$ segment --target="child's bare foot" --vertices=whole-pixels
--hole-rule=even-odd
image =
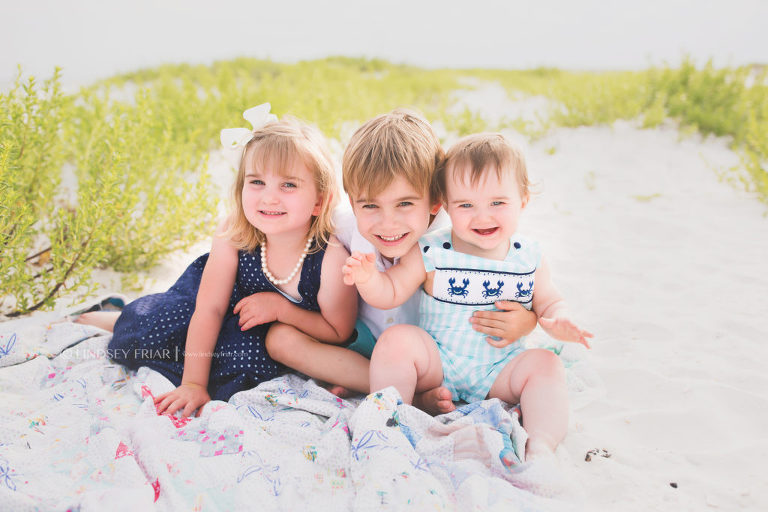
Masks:
[[[325,388],[331,393],[336,396],[340,398],[347,398],[355,394],[355,393],[344,387],[340,385],[326,385]]]
[[[78,316],[73,322],[83,324],[90,325],[112,332],[115,324],[120,315],[120,311],[93,311],[84,313]]]
[[[525,455],[525,462],[544,457],[554,457],[554,450],[550,445],[543,440],[529,438],[526,444]]]
[[[347,398],[355,395],[356,392],[345,387],[344,386],[332,384],[328,382],[318,380],[314,380],[318,385],[332,394],[340,398]]]
[[[452,400],[452,394],[447,388],[440,386],[415,395],[414,394],[413,405],[426,412],[432,415],[437,415],[447,413],[452,411],[456,408]]]

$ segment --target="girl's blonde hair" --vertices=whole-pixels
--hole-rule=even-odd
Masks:
[[[445,159],[436,172],[435,179],[437,191],[441,200],[446,201],[446,185],[449,175],[461,170],[469,169],[469,181],[472,186],[476,186],[486,171],[494,170],[495,174],[500,180],[505,172],[512,172],[516,179],[521,197],[528,197],[530,193],[530,183],[524,156],[520,148],[498,133],[480,133],[464,137],[458,141],[448,150]]]
[[[255,130],[252,137],[245,146],[236,179],[233,185],[232,194],[234,209],[229,218],[229,225],[223,236],[228,237],[238,249],[251,252],[266,241],[266,236],[249,222],[243,213],[242,192],[245,180],[246,159],[250,159],[253,168],[262,172],[267,169],[281,176],[289,176],[297,159],[302,162],[313,175],[315,186],[323,198],[319,215],[313,217],[308,234],[314,238],[313,246],[309,252],[314,253],[327,245],[333,232],[332,212],[338,198],[335,174],[330,154],[324,137],[318,130],[295,118],[286,115],[282,120],[269,123]]]

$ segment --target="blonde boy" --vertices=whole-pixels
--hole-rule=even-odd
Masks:
[[[526,456],[552,452],[566,434],[568,407],[563,367],[556,355],[544,349],[527,349],[518,339],[484,340],[466,328],[466,320],[478,310],[492,308],[495,300],[502,298],[516,301],[537,313],[541,327],[556,339],[578,342],[588,346],[586,339],[592,335],[576,326],[566,315],[562,298],[552,283],[548,266],[535,242],[517,233],[518,220],[529,199],[527,172],[522,154],[499,134],[481,134],[464,138],[451,148],[436,178],[441,199],[453,226],[427,234],[402,259],[399,265],[384,272],[376,271],[371,255],[353,252],[344,267],[344,282],[356,284],[363,299],[379,308],[393,307],[407,299],[422,286],[420,327],[402,325],[389,330],[379,338],[370,364],[371,390],[394,386],[408,404],[416,394],[442,385],[451,392],[454,400],[473,401],[496,397],[508,402],[521,404],[523,423],[529,435]]]
[[[370,254],[372,265],[381,272],[398,265],[400,258],[411,250],[425,232],[447,225],[446,213],[441,211],[434,185],[434,174],[445,154],[430,124],[416,113],[401,108],[370,120],[358,129],[352,137],[345,151],[342,164],[343,186],[349,197],[352,212],[339,211],[336,219],[337,237],[348,250]],[[309,376],[361,392],[369,392],[369,359],[377,338],[389,327],[400,324],[417,324],[419,294],[413,294],[394,307],[384,309],[360,302],[355,340],[345,347],[321,343],[288,325],[275,324],[267,335],[267,349],[272,358]],[[474,329],[482,333],[512,340],[528,333],[535,327],[536,317],[517,304],[505,302],[498,305],[506,311],[483,312],[472,319]],[[423,405],[434,413],[451,409],[450,393],[436,385]]]

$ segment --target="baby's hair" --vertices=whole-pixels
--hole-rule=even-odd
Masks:
[[[324,137],[318,130],[295,118],[286,115],[282,120],[269,123],[254,131],[251,139],[245,146],[236,179],[232,189],[232,196],[234,207],[225,236],[231,239],[235,246],[241,250],[252,251],[266,241],[266,236],[249,223],[243,212],[242,191],[245,181],[246,162],[248,158],[254,169],[263,172],[267,169],[281,176],[289,176],[297,160],[303,163],[313,175],[316,187],[323,199],[319,215],[313,217],[308,235],[313,237],[315,241],[310,253],[316,252],[327,245],[333,232],[332,211],[338,198],[336,180],[331,157]]]
[[[436,200],[437,196],[433,187],[434,172],[444,157],[444,151],[434,131],[428,122],[417,113],[406,109],[397,109],[389,113],[380,115],[366,122],[352,136],[343,155],[342,169],[343,185],[346,192],[354,200],[360,198],[373,198],[391,184],[394,179],[401,176],[418,192],[429,195],[431,200]]]
[[[446,183],[450,172],[451,176],[458,171],[470,170],[469,181],[472,186],[477,185],[484,173],[492,169],[500,180],[505,172],[513,172],[519,187],[520,197],[528,197],[530,193],[530,185],[524,156],[520,148],[498,133],[481,133],[467,136],[460,139],[448,150],[445,159],[436,172],[435,180],[437,192],[441,200],[446,200]]]

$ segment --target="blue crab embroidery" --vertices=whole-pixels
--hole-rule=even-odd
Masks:
[[[495,288],[489,288],[490,282],[485,280],[482,284],[484,288],[482,295],[484,298],[493,297],[497,297],[501,296],[501,290],[505,282],[500,280],[496,282],[498,286]]]
[[[460,295],[458,296],[466,297],[469,293],[467,289],[470,283],[469,279],[463,279],[463,287],[459,286],[455,286],[456,279],[452,277],[448,279],[449,285],[448,292],[451,296],[455,296]]]
[[[534,285],[534,281],[529,281],[527,290],[523,288],[523,283],[517,283],[517,287],[518,291],[515,295],[516,298],[530,297],[533,290]]]

